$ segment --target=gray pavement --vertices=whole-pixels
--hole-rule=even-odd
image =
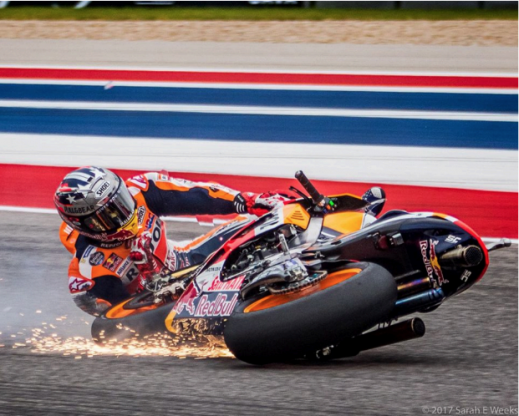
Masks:
[[[183,69],[189,68],[214,69],[316,71],[366,71],[395,72],[410,71],[488,73],[517,73],[518,63],[518,51],[517,47],[386,45],[321,44],[285,44],[222,42],[117,41],[107,40],[50,40],[0,39],[0,65],[54,66],[109,67],[133,67]]]
[[[253,367],[232,359],[221,358],[200,360],[165,357],[96,356],[79,360],[56,351],[45,354],[34,354],[29,346],[13,349],[11,345],[34,327],[40,327],[43,321],[56,323],[53,331],[60,336],[88,336],[85,314],[74,306],[67,292],[66,270],[70,257],[57,239],[58,215],[1,212],[0,229],[3,237],[0,241],[0,344],[7,345],[0,349],[0,415],[167,415],[211,414],[215,415],[416,415],[435,412],[433,408],[446,407],[454,414],[468,414],[469,410],[493,406],[517,409],[517,312],[517,246],[491,254],[491,265],[484,279],[462,295],[449,301],[435,312],[421,316],[427,327],[426,335],[420,339],[363,353],[356,357],[318,365],[305,363]],[[168,223],[169,235],[179,239],[191,238],[208,229],[191,224]],[[61,315],[68,315],[66,323],[55,321]]]

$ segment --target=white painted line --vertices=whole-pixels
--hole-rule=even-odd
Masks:
[[[174,88],[225,89],[252,90],[260,90],[315,91],[387,92],[410,93],[445,93],[470,94],[514,95],[518,93],[518,89],[485,88],[427,87],[395,87],[373,86],[346,86],[324,85],[292,85],[268,84],[224,83],[177,82],[154,82],[124,81],[109,81],[57,80],[27,79],[19,79],[1,78],[0,84],[39,85],[62,85],[85,86],[95,86],[104,87],[109,84],[111,88],[117,87]]]
[[[507,191],[517,192],[518,187],[517,164],[518,151],[513,150],[425,147],[406,147],[327,144],[318,143],[248,142],[244,136],[243,141],[199,140],[180,138],[163,139],[90,136],[0,133],[0,163],[54,166],[79,166],[96,165],[114,168],[153,171],[164,169],[174,172],[185,172],[263,177],[293,178],[295,172],[302,169],[309,177],[322,180],[369,183]]]
[[[13,212],[31,213],[46,214],[57,214],[57,213],[56,209],[34,208],[25,207],[11,206],[0,206],[0,211]]]
[[[12,206],[0,206],[0,211],[11,212],[29,213],[46,214],[57,214],[57,211],[53,209],[33,208],[18,207]],[[190,217],[163,217],[164,220],[170,222],[197,223],[202,226],[213,226],[223,224],[229,220],[214,219],[212,224],[204,222],[199,222],[196,218]],[[489,243],[496,242],[501,240],[501,238],[486,237],[482,237],[483,243]],[[518,244],[519,240],[517,239],[508,239],[514,244]]]
[[[486,243],[491,243],[498,242],[502,240],[502,238],[488,237],[482,237],[482,240]],[[519,240],[517,239],[508,239],[514,244],[518,244]]]
[[[67,110],[121,111],[148,112],[170,112],[193,113],[226,114],[257,115],[284,116],[348,117],[373,118],[446,120],[473,121],[518,122],[518,114],[496,113],[457,112],[393,110],[368,110],[321,108],[287,107],[243,106],[211,105],[169,104],[135,103],[78,102],[74,101],[42,101],[20,100],[0,100],[0,107],[7,108],[21,108]]]
[[[343,71],[335,70],[324,70],[270,69],[254,69],[232,68],[218,69],[199,67],[150,67],[128,66],[79,66],[27,64],[21,65],[18,63],[2,63],[0,68],[60,69],[69,70],[104,70],[123,71],[127,70],[134,71],[167,72],[171,72],[234,73],[299,74],[315,74],[364,75],[391,75],[414,76],[435,76],[488,77],[497,78],[518,76],[517,72],[445,72],[423,71],[388,71],[354,70]]]

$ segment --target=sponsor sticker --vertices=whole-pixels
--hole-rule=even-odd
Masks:
[[[179,265],[177,261],[177,256],[175,250],[174,251],[173,249],[168,251],[168,254],[166,260],[166,267],[171,270],[176,270],[180,269]]]
[[[91,211],[95,208],[94,206],[74,207],[64,206],[65,213],[72,214],[82,214],[87,213]]]
[[[123,259],[113,252],[106,260],[103,264],[103,267],[107,269],[112,272],[115,272],[118,267],[120,266],[123,261]]]
[[[144,206],[140,206],[138,209],[137,215],[138,217],[138,224],[140,225],[143,223],[145,214],[146,213],[146,209]]]
[[[92,266],[96,266],[102,264],[105,258],[104,253],[100,252],[95,252],[90,256],[89,263]]]
[[[95,247],[93,245],[89,245],[84,252],[80,261],[81,263],[85,263],[88,258]]]
[[[116,274],[120,276],[124,275],[132,264],[132,262],[128,256],[123,262],[120,267],[116,270]]]
[[[227,294],[219,293],[214,300],[210,299],[209,295],[205,295],[201,296],[195,311],[194,316],[197,317],[216,317],[229,316],[232,312],[238,301],[238,293],[235,293],[230,299]]]
[[[139,270],[135,267],[137,266],[132,265],[132,266],[128,272],[127,272],[125,277],[131,282],[132,281],[137,277],[139,276]]]
[[[222,282],[218,276],[214,279],[212,283],[206,290],[207,292],[214,291],[239,291],[241,287],[246,275],[243,274],[231,280]]]
[[[431,239],[429,240],[423,240],[419,242],[420,250],[422,255],[422,259],[426,269],[428,275],[431,280],[437,282],[440,287],[445,283],[450,283],[444,277],[436,254],[435,247],[439,241]]]
[[[235,308],[239,298],[239,294],[237,292],[233,293],[207,293],[197,298],[197,292],[194,287],[190,287],[177,302],[174,308],[174,310],[179,317],[219,317],[230,316]]]
[[[146,223],[145,227],[147,230],[151,229],[151,228],[156,217],[153,213],[148,219]]]
[[[96,192],[96,196],[99,198],[104,194],[107,189],[109,189],[110,183],[108,182],[106,182],[101,185],[101,186]]]
[[[179,266],[178,268],[180,269],[189,267],[191,265],[188,257],[186,253],[185,255],[179,257]]]
[[[86,278],[80,277],[76,277],[72,276],[70,277],[69,278],[69,289],[72,294],[77,293],[85,291],[91,289],[95,283],[91,280]]]
[[[461,237],[457,237],[452,235],[449,235],[445,240],[445,242],[453,244],[457,244],[462,239]]]
[[[175,305],[174,309],[177,314],[182,314],[186,310],[189,315],[194,315],[195,311],[195,306],[194,301],[197,295],[197,291],[194,285],[190,285],[182,295]]]
[[[460,278],[462,281],[466,283],[471,275],[472,273],[472,272],[468,270],[464,270]]]

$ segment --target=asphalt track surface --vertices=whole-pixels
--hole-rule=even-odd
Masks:
[[[421,315],[428,329],[424,338],[363,353],[356,357],[322,364],[298,363],[254,367],[230,358],[203,359],[166,357],[142,357],[103,355],[79,359],[54,351],[35,353],[30,345],[16,346],[32,329],[53,322],[53,331],[60,337],[88,337],[90,319],[75,307],[68,295],[66,272],[70,257],[57,238],[59,222],[57,215],[3,212],[0,216],[0,263],[0,332],[0,406],[0,415],[162,415],[166,414],[295,415],[413,415],[438,413],[438,407],[447,407],[442,414],[468,414],[470,410],[479,409],[481,415],[492,406],[517,410],[517,335],[518,321],[517,276],[517,246],[491,253],[491,264],[484,279],[462,295],[449,301],[431,315]],[[193,237],[208,229],[192,224],[168,223],[169,236],[180,240]],[[65,314],[67,321],[56,321]]]

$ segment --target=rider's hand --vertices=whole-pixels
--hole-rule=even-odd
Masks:
[[[258,194],[247,192],[236,195],[234,202],[237,213],[248,213],[253,215],[260,216],[279,206],[283,205],[290,200],[290,199],[282,195],[270,192],[266,192],[261,194]]]
[[[156,258],[153,253],[151,246],[152,236],[150,232],[147,231],[132,240],[130,252],[130,258],[134,263],[142,276],[150,280],[161,272],[163,266]]]

